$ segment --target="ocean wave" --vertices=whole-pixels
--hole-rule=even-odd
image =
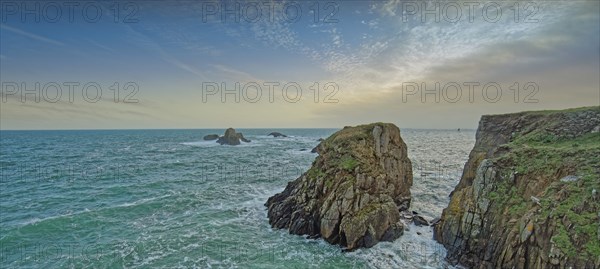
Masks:
[[[40,224],[40,223],[59,219],[77,216],[89,213],[95,213],[118,208],[123,208],[137,206],[141,205],[157,200],[171,197],[171,195],[166,195],[162,196],[141,199],[133,202],[129,202],[112,206],[107,207],[103,207],[90,210],[90,209],[86,208],[80,211],[72,212],[41,218],[34,217],[24,222],[20,223],[19,228],[22,228],[27,226]]]

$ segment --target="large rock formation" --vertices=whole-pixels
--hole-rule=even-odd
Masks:
[[[390,241],[399,237],[403,231],[403,225],[398,211],[407,209],[411,203],[410,188],[412,184],[412,167],[407,155],[406,145],[401,138],[399,129],[394,124],[376,123],[375,124],[347,127],[335,133],[319,144],[319,155],[313,163],[312,167],[299,178],[289,183],[283,192],[270,197],[267,202],[269,222],[275,228],[288,229],[290,233],[315,237],[321,236],[329,243],[338,244],[349,250],[361,247],[370,247],[381,241]]]
[[[242,133],[238,133],[232,128],[228,128],[225,132],[224,136],[219,137],[216,142],[222,145],[226,144],[227,145],[238,145],[240,144],[240,140],[244,142],[251,142],[251,141],[245,138]]]
[[[459,263],[472,268],[600,268],[600,204],[596,194],[600,189],[600,135],[597,131],[600,127],[600,106],[559,111],[543,111],[481,117],[476,137],[476,143],[465,166],[461,180],[453,192],[449,205],[443,212],[441,219],[435,228],[435,238],[448,249],[447,259],[454,264]]]

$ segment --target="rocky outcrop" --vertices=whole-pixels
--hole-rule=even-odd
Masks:
[[[400,210],[407,210],[411,201],[410,190],[412,183],[412,167],[407,155],[406,145],[401,138],[399,129],[394,124],[376,123],[375,124],[347,127],[333,134],[319,145],[319,155],[313,163],[311,168],[296,180],[289,182],[284,191],[269,198],[267,202],[269,223],[275,228],[288,229],[290,233],[312,237],[320,237],[332,244],[338,244],[349,250],[361,247],[370,247],[381,241],[391,241],[399,237],[403,232],[403,225],[400,219]]]
[[[211,141],[214,140],[216,140],[220,137],[216,134],[209,134],[211,135],[207,135],[203,137],[203,140]]]
[[[559,111],[527,112],[503,115],[483,116],[480,121],[475,145],[464,168],[460,182],[452,193],[450,203],[435,226],[434,238],[448,248],[447,259],[454,264],[459,263],[471,268],[600,268],[600,203],[593,198],[594,190],[600,190],[600,134],[594,131],[600,124],[600,106]]]
[[[278,132],[270,132],[272,133],[268,134],[268,136],[279,137],[286,137],[288,136]]]
[[[251,142],[251,141],[245,138],[242,133],[238,133],[232,128],[228,128],[223,136],[219,137],[216,142],[222,145],[226,144],[227,145],[239,145],[240,141],[247,142]]]

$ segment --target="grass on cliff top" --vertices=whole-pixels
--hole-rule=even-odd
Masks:
[[[591,259],[595,259],[600,256],[600,246],[598,242],[598,229],[600,205],[592,196],[593,189],[600,193],[600,133],[590,133],[574,138],[559,137],[540,129],[517,138],[507,145],[511,149],[508,154],[497,158],[508,160],[515,165],[514,169],[522,175],[526,175],[530,178],[543,177],[554,177],[562,171],[579,177],[577,181],[567,182],[555,181],[546,190],[540,200],[542,205],[540,211],[535,214],[543,219],[553,219],[557,226],[552,241],[569,257],[580,256]],[[514,217],[521,216],[530,208],[531,202],[522,197],[522,192],[517,190],[506,180],[498,185],[498,189],[490,194],[490,199],[502,204],[508,209],[508,213]]]
[[[542,203],[540,216],[545,219],[554,219],[557,224],[557,231],[551,240],[564,252],[570,257],[574,257],[579,255],[593,260],[600,256],[600,244],[598,244],[598,229],[600,206],[598,202],[593,199],[592,190],[600,191],[600,179],[597,174],[587,173],[578,180],[571,182],[554,182],[546,191],[540,202]],[[579,247],[579,251],[577,245],[584,245]]]
[[[369,146],[365,147],[365,143],[372,143],[373,139],[373,130],[375,126],[380,126],[393,125],[393,124],[379,122],[351,127],[345,127],[341,130],[333,134],[322,142],[326,150],[334,153],[329,160],[330,164],[350,172],[354,171],[355,168],[361,164],[361,160],[368,159],[372,154],[372,150]],[[368,167],[360,167],[363,168],[368,169]]]
[[[570,113],[583,111],[592,110],[600,110],[600,106],[590,106],[586,107],[581,107],[573,108],[558,110],[541,110],[525,111],[513,113],[503,114],[500,115],[520,115],[524,114],[539,115],[547,115],[559,113]]]
[[[572,108],[560,110],[548,110],[528,111],[522,112],[520,113],[540,114],[546,114],[563,113],[567,113],[583,111],[590,110],[600,110],[600,106],[590,106],[586,107],[582,107]]]
[[[516,160],[517,165],[516,170],[520,173],[526,173],[533,172],[545,174],[553,174],[555,169],[562,166],[569,166],[580,172],[591,172],[600,169],[600,133],[589,133],[576,138],[570,138],[558,137],[550,133],[542,131],[537,131],[524,136],[519,137],[508,145],[511,149],[508,157]]]
[[[372,132],[373,128],[377,125],[385,125],[386,123],[378,122],[364,125],[360,125],[353,127],[345,127],[341,130],[333,134],[324,141],[325,144],[329,146],[337,145],[341,143],[348,143],[352,141],[356,141],[372,137]]]

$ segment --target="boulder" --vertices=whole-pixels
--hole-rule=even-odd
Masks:
[[[286,137],[288,136],[281,133],[277,132],[272,132],[267,136],[280,137]]]
[[[353,127],[347,127],[333,134],[319,145],[319,155],[313,163],[311,168],[297,179],[289,183],[283,191],[269,198],[267,202],[269,223],[275,228],[288,230],[293,234],[320,237],[332,244],[338,244],[346,250],[352,250],[362,247],[371,247],[381,241],[393,241],[403,233],[404,226],[400,219],[400,210],[407,210],[411,201],[410,190],[412,183],[412,165],[407,156],[407,148],[400,135],[400,130],[395,125],[387,123],[377,123]]]
[[[415,225],[418,226],[429,226],[429,222],[423,217],[418,215],[414,215],[413,219],[412,219]]]
[[[203,137],[203,140],[211,141],[213,140],[217,140],[219,137],[219,135],[215,134],[209,134],[211,135],[207,135]]]

